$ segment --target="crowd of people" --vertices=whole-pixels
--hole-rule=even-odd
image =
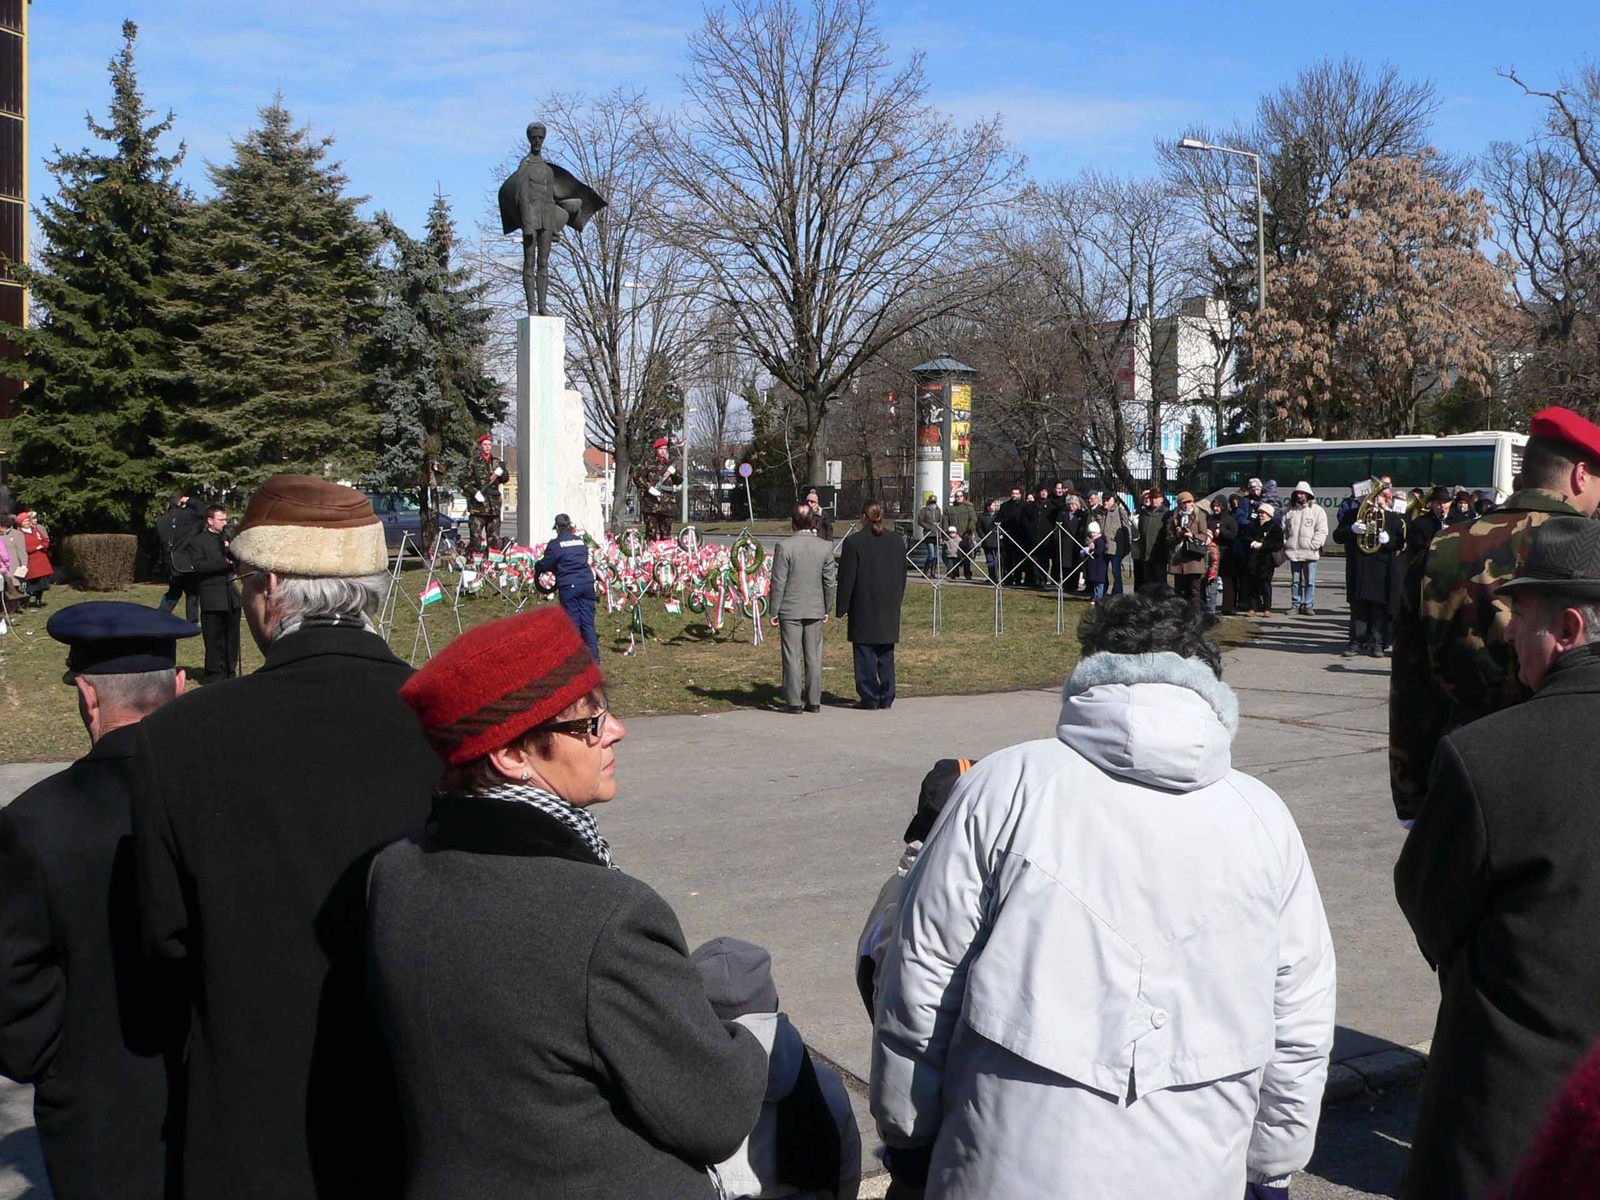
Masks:
[[[255,493],[226,545],[227,512],[174,498],[169,525],[207,580],[216,542],[228,607],[195,588],[199,616],[238,612],[266,659],[254,674],[187,693],[176,644],[198,630],[171,612],[190,590],[178,585],[157,608],[90,600],[50,615],[93,749],[0,812],[0,1072],[35,1085],[36,1121],[54,1193],[70,1197],[506,1197],[528,1195],[854,1198],[862,1172],[861,1140],[844,1086],[783,1011],[770,953],[730,935],[690,950],[672,907],[614,856],[595,812],[618,797],[627,728],[611,710],[591,636],[555,604],[469,629],[416,672],[393,655],[375,628],[389,562],[381,525],[364,494],[310,477],[276,476]],[[1287,497],[1253,481],[1210,505],[1148,493],[1125,526],[1137,584],[1088,608],[1053,728],[977,760],[939,761],[923,781],[898,863],[871,908],[849,963],[872,1026],[870,1106],[897,1198],[1144,1195],[1281,1200],[1314,1151],[1335,1026],[1337,961],[1313,866],[1287,806],[1231,757],[1240,712],[1208,633],[1210,608],[1272,611],[1272,570],[1289,562],[1294,611],[1314,613],[1316,565],[1331,522],[1304,480]],[[1442,989],[1404,1192],[1408,1200],[1571,1195],[1550,1181],[1592,1179],[1600,1130],[1592,1099],[1600,1069],[1592,897],[1600,897],[1600,820],[1581,799],[1600,764],[1581,737],[1600,704],[1600,428],[1560,409],[1536,417],[1515,494],[1452,525],[1455,497],[1436,489],[1401,512],[1385,479],[1351,489],[1330,536],[1353,548],[1352,634],[1369,654],[1392,635],[1391,778],[1405,839],[1394,872],[1396,896]],[[815,710],[822,625],[848,620],[862,708],[890,708],[907,547],[871,502],[835,562],[812,502],[800,501],[775,555],[771,615],[782,631],[785,708]],[[1079,507],[1089,563],[1116,561],[1104,496]]]

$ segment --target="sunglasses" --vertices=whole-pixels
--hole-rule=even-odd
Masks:
[[[593,741],[599,739],[609,715],[609,707],[602,707],[599,711],[591,715],[572,720],[547,722],[533,727],[535,731],[561,733]]]

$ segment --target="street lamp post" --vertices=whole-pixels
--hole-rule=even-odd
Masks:
[[[1257,316],[1264,310],[1266,295],[1266,276],[1264,242],[1264,210],[1261,171],[1261,157],[1258,153],[1208,143],[1196,138],[1186,137],[1177,142],[1180,149],[1196,151],[1209,151],[1235,155],[1251,159],[1254,165],[1257,217],[1258,283]],[[1264,416],[1258,387],[1256,409],[1257,438],[1264,440]]]

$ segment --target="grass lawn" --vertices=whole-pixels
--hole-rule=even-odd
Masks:
[[[1078,658],[1075,626],[1088,605],[1082,599],[1067,599],[1062,636],[1055,635],[1055,596],[1008,590],[1005,599],[1005,635],[993,638],[993,592],[986,588],[947,587],[942,592],[943,628],[936,638],[931,631],[932,599],[930,586],[916,581],[907,586],[901,641],[896,657],[899,696],[982,693],[1059,685]],[[611,706],[621,716],[703,712],[777,703],[781,676],[778,630],[768,626],[763,646],[752,646],[750,622],[729,620],[719,636],[697,615],[668,616],[658,600],[646,599],[647,639],[629,656],[625,614],[599,614],[598,626]],[[87,751],[89,742],[77,714],[76,690],[61,683],[66,649],[44,633],[44,619],[59,607],[92,599],[121,599],[154,606],[165,586],[150,583],[111,597],[59,587],[50,590],[47,609],[22,617],[0,644],[0,761],[66,761]],[[830,622],[824,642],[824,703],[855,701],[850,649],[842,623]],[[455,618],[447,603],[428,609],[426,627],[435,651],[456,634]],[[461,620],[467,628],[504,615],[500,599],[480,598],[462,605]],[[404,604],[390,643],[401,657],[409,658],[416,631],[415,618]],[[200,637],[180,641],[179,665],[197,674],[204,659]],[[1240,644],[1251,636],[1245,621],[1226,619],[1215,635],[1222,644]],[[245,671],[257,668],[262,659],[246,629],[243,633]],[[405,579],[414,597],[423,579],[420,569]]]

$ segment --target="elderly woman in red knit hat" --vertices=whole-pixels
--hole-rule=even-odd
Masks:
[[[590,810],[616,796],[615,749],[626,729],[606,708],[601,671],[563,610],[548,606],[478,627],[457,639],[400,689],[446,767],[424,831],[379,853],[369,879],[369,958],[375,1002],[390,1046],[408,1129],[407,1200],[582,1195],[670,1199],[714,1196],[705,1168],[733,1155],[757,1121],[767,1082],[766,1053],[748,1030],[714,1015],[672,909],[646,885],[617,869]]]

